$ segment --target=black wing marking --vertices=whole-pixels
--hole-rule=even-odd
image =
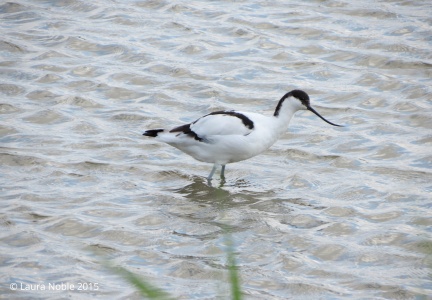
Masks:
[[[227,115],[236,117],[240,119],[244,125],[250,129],[254,129],[254,125],[253,121],[248,118],[248,117],[241,113],[233,111],[216,111],[218,112],[213,112],[205,116],[214,115],[219,115],[219,114],[223,115]],[[198,120],[193,123],[193,124],[197,122]]]
[[[177,127],[169,131],[172,132],[180,132],[185,134],[189,136],[194,138],[195,140],[202,141],[202,138],[198,136],[195,132],[191,130],[190,126],[192,125],[190,124],[186,124]]]

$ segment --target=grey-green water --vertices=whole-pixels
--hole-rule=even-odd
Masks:
[[[432,112],[432,5],[427,1],[282,1],[29,1],[19,0],[0,4],[0,195],[1,199],[0,234],[0,297],[7,299],[92,299],[97,298],[138,299],[137,291],[100,263],[100,256],[145,278],[180,299],[226,299],[228,294],[224,225],[232,231],[245,299],[427,299],[432,293],[431,270]],[[226,167],[227,182],[221,188],[217,179],[209,187],[205,179],[212,166],[196,161],[173,148],[141,136],[144,129],[177,126],[214,110],[235,109],[271,114],[279,98],[294,87],[307,91],[315,108],[331,121],[348,125],[343,128],[332,127],[308,112],[297,113],[284,137],[261,156]],[[39,287],[43,284],[47,290],[24,290]]]

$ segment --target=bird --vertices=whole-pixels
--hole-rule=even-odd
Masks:
[[[207,178],[210,183],[217,168],[221,166],[220,179],[225,180],[225,165],[249,159],[263,152],[269,148],[285,133],[291,120],[296,112],[300,110],[309,110],[327,123],[335,126],[344,127],[329,121],[319,114],[311,105],[309,95],[302,90],[295,89],[284,94],[278,103],[272,116],[268,116],[257,113],[232,110],[216,111],[203,116],[192,122],[170,129],[154,129],[146,130],[143,135],[172,146],[191,156],[199,161],[213,164],[213,168]]]

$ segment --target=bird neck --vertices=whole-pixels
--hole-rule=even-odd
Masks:
[[[284,101],[279,109],[277,116],[273,116],[275,117],[278,128],[282,131],[286,131],[290,121],[298,109],[292,101],[286,100],[288,101]]]

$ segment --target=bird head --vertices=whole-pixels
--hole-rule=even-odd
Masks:
[[[300,110],[308,110],[312,112],[320,118],[326,122],[334,126],[344,127],[342,125],[338,125],[331,122],[326,119],[322,116],[311,106],[309,97],[307,93],[301,90],[292,90],[284,95],[279,102],[276,108],[274,115],[275,116],[277,117],[281,108],[283,104],[286,100],[290,101],[291,106],[295,111]]]

